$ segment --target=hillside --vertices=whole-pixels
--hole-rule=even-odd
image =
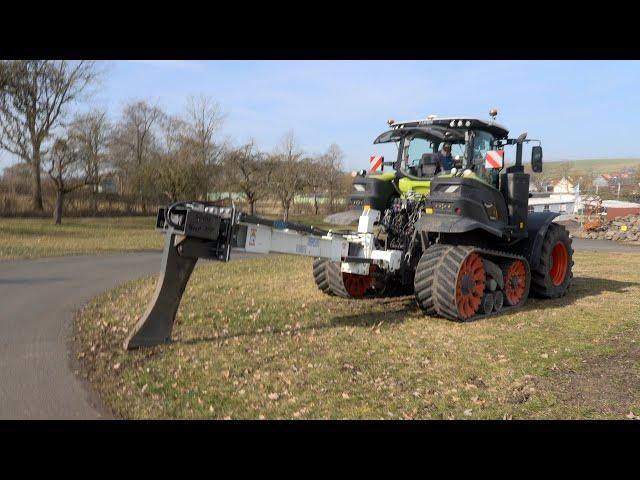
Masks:
[[[580,160],[558,161],[549,161],[545,162],[543,168],[545,177],[552,178],[567,176],[578,176],[592,174],[613,173],[628,167],[640,169],[640,158],[634,159],[598,159]],[[530,164],[526,164],[525,168],[527,172],[531,172],[530,168]]]

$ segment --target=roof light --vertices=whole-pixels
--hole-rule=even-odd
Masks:
[[[460,120],[457,122],[457,126],[459,127],[462,127],[463,123],[462,120]]]
[[[449,127],[454,127],[455,125],[455,120],[452,120],[449,125],[451,126]]]
[[[467,127],[470,127],[471,123],[468,119],[465,123],[466,128]]]

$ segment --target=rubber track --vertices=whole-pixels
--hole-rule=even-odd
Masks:
[[[435,315],[435,310],[433,296],[433,281],[435,272],[439,267],[447,252],[454,247],[447,245],[441,245],[437,244],[428,248],[421,257],[416,268],[414,280],[414,291],[416,302],[423,312],[428,315]]]
[[[350,296],[346,290],[342,278],[342,273],[340,269],[340,263],[331,261],[326,259],[322,259],[316,258],[313,263],[313,274],[315,283],[322,292],[329,295],[342,297],[343,298],[350,298]]]
[[[478,313],[465,321],[471,321],[505,312],[523,305],[528,296],[531,280],[531,274],[528,262],[525,257],[501,251],[476,248],[471,246],[451,246],[444,254],[439,262],[438,268],[435,269],[433,279],[433,309],[437,315],[456,321],[463,321],[458,314],[456,302],[456,284],[458,273],[465,259],[474,252],[493,261],[496,257],[501,264],[505,261],[518,259],[523,261],[527,270],[527,282],[523,297],[520,303],[514,306],[509,306],[505,304],[500,312],[494,312],[487,314]]]

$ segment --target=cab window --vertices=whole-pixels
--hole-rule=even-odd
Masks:
[[[405,139],[405,149],[404,160],[407,167],[418,166],[423,154],[428,153],[434,153],[433,143],[431,141],[424,138],[416,137]]]
[[[485,164],[485,158],[487,153],[491,150],[494,139],[493,135],[483,131],[475,131],[473,140],[472,163],[474,172],[481,177],[488,183],[498,188],[499,178],[499,172],[495,169],[486,169]]]
[[[490,134],[486,132],[480,131],[476,131],[473,144],[473,163],[476,164],[484,163],[485,157],[488,151],[492,150],[492,144],[494,137]]]

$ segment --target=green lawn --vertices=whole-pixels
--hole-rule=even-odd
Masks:
[[[624,418],[631,412],[640,416],[640,254],[575,254],[575,282],[566,298],[555,300],[530,300],[519,312],[464,324],[421,315],[411,297],[348,301],[322,295],[313,284],[310,259],[277,256],[223,263],[201,262],[185,293],[171,344],[127,353],[121,344],[152,296],[155,278],[129,283],[94,299],[77,317],[75,334],[79,357],[85,374],[117,416],[129,418],[367,418],[499,419],[506,418]]]
[[[34,218],[0,219],[0,259],[45,257],[52,256],[99,253],[114,251],[134,251],[138,250],[161,249],[163,245],[163,237],[154,231],[155,225],[155,217],[119,217],[115,218],[65,218],[62,225],[55,225],[51,219]]]
[[[577,176],[586,175],[590,173],[598,174],[609,173],[613,173],[627,167],[638,169],[640,166],[640,159],[595,159],[581,160],[545,161],[543,168],[543,174],[548,177],[560,179],[563,176]],[[526,164],[525,169],[530,173],[530,164]]]
[[[41,218],[0,218],[0,259],[28,258],[99,253],[118,251],[158,250],[163,248],[163,236],[155,230],[155,217],[118,217],[114,218],[64,218],[62,225],[55,225],[51,219]],[[323,222],[323,215],[294,216],[290,221],[313,225],[326,230],[333,227]]]

